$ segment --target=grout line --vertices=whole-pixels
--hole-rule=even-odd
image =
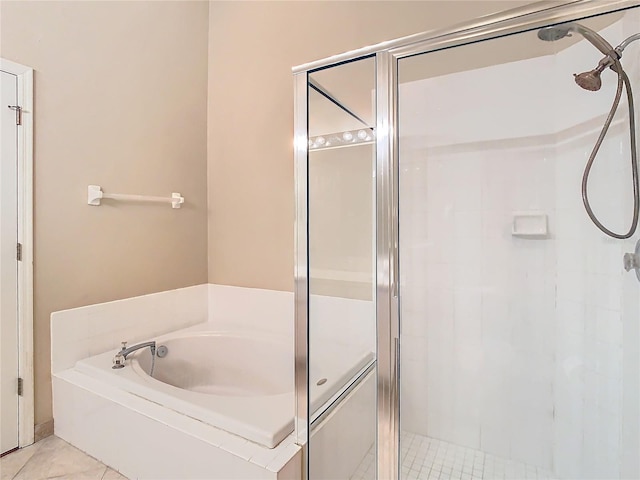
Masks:
[[[104,469],[101,479],[104,479],[110,467],[94,457],[78,449],[62,439],[58,437],[54,437],[64,443],[62,443],[49,451],[50,454],[54,456],[57,453],[67,447],[70,447],[74,450],[76,450],[88,458],[90,458],[100,463]],[[42,443],[46,438],[50,438],[53,436],[50,436],[20,450],[31,449],[35,450],[31,455],[11,478],[12,480],[18,477],[26,467],[32,463],[41,452]],[[51,480],[60,478],[72,474],[77,475],[92,471],[91,469],[79,472],[67,472],[54,476],[46,477],[46,480]],[[43,454],[44,460],[45,461],[49,460],[47,456]]]
[[[500,457],[467,447],[455,445],[441,440],[407,432],[402,432],[401,441],[401,480],[425,480],[430,479],[463,480],[515,480],[553,479],[553,473],[542,468],[505,458]],[[372,447],[361,462],[350,479],[354,480],[374,480],[373,476],[375,457]]]
[[[14,475],[11,479],[15,479],[26,466],[33,458],[38,452],[40,448],[40,446],[39,442],[35,442],[35,443],[25,448],[34,448],[35,450],[33,453]]]
[[[80,475],[84,473],[90,472],[92,470],[83,470],[85,471],[75,472],[69,472],[58,475],[51,477],[46,477],[46,480],[53,480],[61,478],[70,475]],[[108,468],[107,466],[103,464],[103,465],[105,469],[101,477],[101,480],[103,479],[105,475]]]

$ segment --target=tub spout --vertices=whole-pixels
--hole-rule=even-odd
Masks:
[[[143,348],[149,347],[151,352],[152,358],[155,354],[156,348],[156,341],[151,341],[149,342],[145,342],[131,346],[132,347],[127,347],[127,342],[122,342],[121,350],[114,356],[112,369],[117,369],[124,368],[127,356],[133,352]]]

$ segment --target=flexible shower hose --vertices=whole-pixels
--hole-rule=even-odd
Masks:
[[[638,170],[634,104],[632,89],[629,79],[618,58],[611,57],[614,63],[612,68],[618,75],[618,82],[616,94],[611,108],[599,136],[586,164],[582,180],[582,197],[584,205],[588,215],[594,224],[604,233],[612,238],[621,239],[627,239],[634,235],[638,226],[640,211],[640,182]],[[622,94],[623,84],[626,90],[626,94],[629,108],[629,117],[631,152],[632,174],[634,206],[633,209],[633,216],[630,228],[627,233],[621,234],[616,233],[610,230],[599,221],[592,209],[589,201],[587,188],[590,172],[599,150],[617,110]]]
[[[153,377],[155,364],[155,360],[156,354],[155,350],[153,351],[152,352],[152,362],[149,376]]]

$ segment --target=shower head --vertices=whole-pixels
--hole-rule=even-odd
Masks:
[[[571,35],[572,31],[580,34],[600,51],[605,55],[594,70],[574,75],[575,82],[582,88],[591,91],[596,91],[600,89],[602,85],[600,75],[609,66],[617,72],[620,67],[619,60],[621,54],[615,49],[602,37],[594,31],[578,23],[572,22],[541,28],[537,33],[538,38],[544,41],[556,41]]]
[[[602,85],[601,76],[602,72],[608,67],[617,72],[621,67],[618,60],[614,61],[610,56],[605,56],[599,63],[596,68],[590,71],[578,74],[574,74],[574,79],[577,85],[586,90],[592,91],[596,91],[600,89]]]
[[[572,32],[576,32],[580,34],[599,50],[604,54],[609,56],[616,55],[614,48],[602,37],[594,31],[578,23],[572,22],[541,28],[537,34],[539,39],[545,41],[556,41],[571,35]]]
[[[538,30],[537,35],[540,40],[546,41],[550,42],[560,40],[566,36],[570,36],[570,28],[565,25],[558,25],[541,28],[543,29]]]
[[[593,91],[597,91],[601,88],[602,84],[600,76],[601,72],[597,69],[588,72],[584,72],[579,74],[574,74],[575,83],[585,90]]]

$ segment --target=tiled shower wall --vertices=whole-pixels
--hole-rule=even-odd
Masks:
[[[603,90],[595,94],[576,87],[571,74],[592,68],[601,57],[589,44],[581,42],[556,54],[402,84],[400,90],[400,226],[402,349],[402,420],[404,429],[552,470],[566,478],[613,478],[638,476],[638,428],[638,325],[640,297],[637,281],[621,269],[623,252],[632,251],[634,242],[608,239],[587,219],[580,197],[582,170],[615,91],[615,74],[605,71]],[[627,228],[631,213],[628,132],[623,116],[613,125],[593,173],[590,190],[596,212],[618,231]],[[544,238],[519,238],[511,235],[512,215],[523,212],[547,214],[550,234]],[[614,43],[639,30],[636,12],[600,32]],[[631,45],[625,55],[625,64],[635,84],[640,86],[638,45]]]
[[[583,168],[615,92],[615,74],[606,71],[606,89],[594,95],[578,89],[579,97],[569,97],[568,84],[557,96],[577,105],[575,109],[565,108],[565,118],[572,114],[574,121],[562,119],[574,129],[558,133],[556,173],[557,242],[558,246],[556,307],[557,337],[555,382],[554,462],[557,473],[564,478],[639,478],[640,472],[638,425],[640,421],[638,397],[640,381],[638,347],[640,340],[638,333],[640,289],[635,276],[622,270],[622,259],[625,252],[633,251],[638,234],[626,241],[611,239],[600,233],[586,216],[579,193]],[[629,130],[626,100],[623,95],[620,111],[596,161],[590,181],[590,196],[596,212],[603,222],[619,232],[626,232],[631,221],[632,201]],[[640,12],[636,9],[602,33],[616,44],[624,38],[640,31]],[[580,60],[593,57],[588,44],[581,43],[558,55],[558,68],[564,73],[581,71]],[[640,46],[635,43],[628,47],[622,59],[636,91],[640,86]],[[638,117],[638,103],[634,109]]]

